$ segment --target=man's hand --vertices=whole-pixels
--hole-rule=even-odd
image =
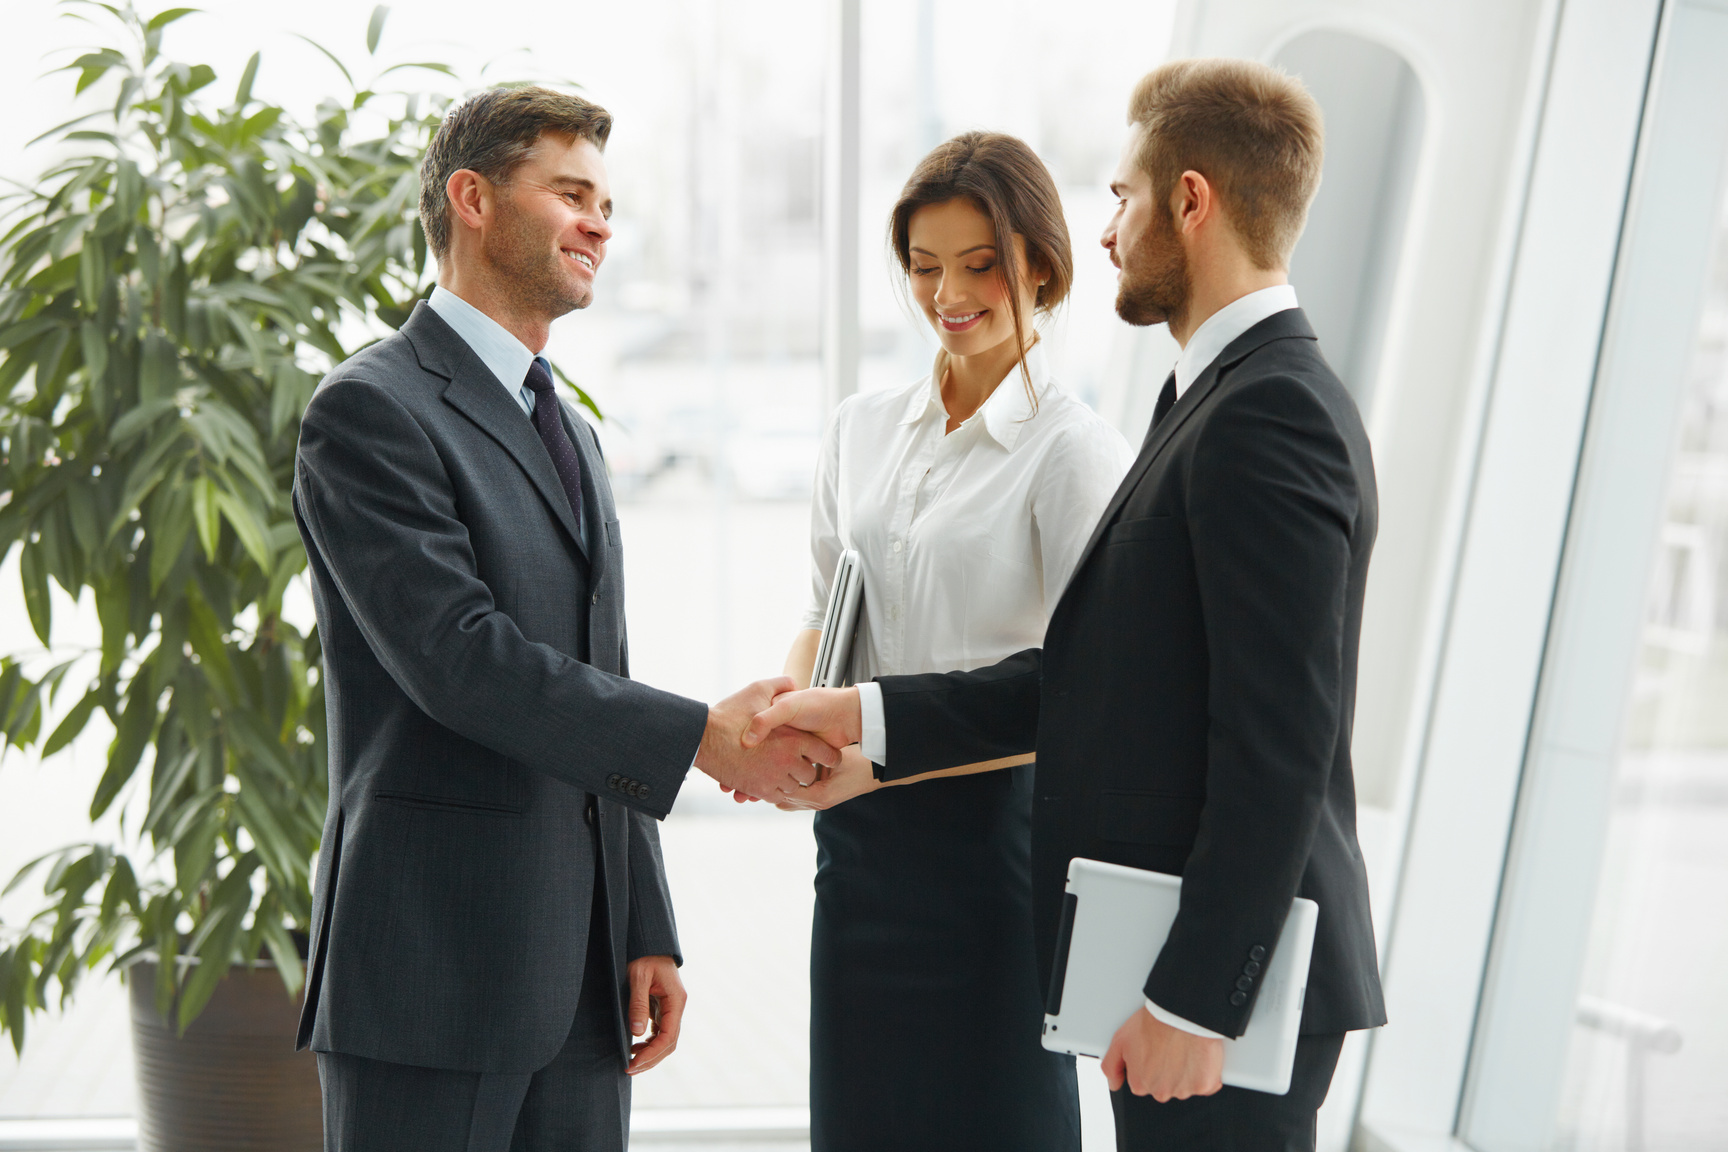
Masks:
[[[818,781],[807,788],[781,789],[779,794],[772,798],[780,809],[786,811],[809,810],[824,810],[873,791],[883,786],[875,778],[873,765],[865,758],[856,744],[842,749],[839,765],[828,769]]]
[[[776,696],[791,691],[795,685],[789,677],[755,682],[737,693],[710,707],[708,723],[696,756],[696,766],[715,779],[724,788],[749,797],[778,797],[781,789],[809,785],[819,779],[819,765],[840,763],[839,748],[803,731],[789,728],[745,744],[740,740],[756,715],[769,707]]]
[[[1222,1040],[1194,1035],[1160,1022],[1144,1006],[1118,1029],[1100,1065],[1112,1091],[1119,1089],[1125,1081],[1134,1095],[1150,1095],[1159,1102],[1215,1094],[1222,1086],[1221,1076],[1224,1052]]]
[[[862,720],[857,687],[843,688],[818,688],[777,693],[771,704],[753,718],[743,736],[745,747],[753,747],[771,739],[784,729],[795,729],[813,734],[838,749],[859,742],[862,737]]]
[[[630,993],[628,1016],[632,1035],[642,1039],[632,1045],[627,1074],[635,1075],[652,1068],[675,1049],[687,998],[676,964],[671,956],[648,956],[631,961],[628,966]]]

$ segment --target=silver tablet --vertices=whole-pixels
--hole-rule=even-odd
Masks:
[[[836,566],[824,619],[811,681],[811,687],[846,687],[863,593],[863,578],[860,554],[854,550],[844,550]]]
[[[1143,987],[1178,912],[1181,882],[1179,877],[1076,857],[1069,865],[1063,916],[1044,1029],[1043,1046],[1054,1051],[1101,1058],[1121,1025],[1144,1005]],[[1282,1096],[1289,1088],[1318,911],[1314,901],[1296,897],[1277,943],[1257,978],[1260,988],[1244,1036],[1225,1042],[1223,1083]]]

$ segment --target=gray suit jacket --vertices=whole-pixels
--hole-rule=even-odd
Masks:
[[[329,736],[330,797],[314,892],[312,944],[299,1045],[403,1064],[484,1072],[530,1072],[550,1062],[568,1034],[583,980],[599,842],[615,986],[620,988],[628,959],[679,951],[654,820],[669,811],[705,729],[706,705],[628,680],[619,525],[593,430],[565,412],[565,426],[582,460],[588,554],[555,470],[530,421],[472,350],[424,303],[398,332],[341,363],[322,381],[303,418],[293,500],[309,561],[323,653]],[[629,1045],[619,1012],[619,1043]]]

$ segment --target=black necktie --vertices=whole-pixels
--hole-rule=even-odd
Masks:
[[[1164,383],[1156,402],[1151,424],[1148,430],[1148,438],[1174,406],[1177,400],[1176,381],[1176,376],[1173,370]]]
[[[562,424],[554,383],[545,361],[535,357],[524,381],[536,396],[532,420],[556,470],[578,525],[582,523],[581,469],[579,458]]]

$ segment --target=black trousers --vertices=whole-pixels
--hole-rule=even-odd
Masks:
[[[1326,1095],[1342,1048],[1344,1033],[1301,1036],[1298,1042],[1290,1091],[1284,1097],[1228,1086],[1211,1096],[1159,1103],[1150,1096],[1134,1096],[1126,1086],[1112,1093],[1118,1152],[1314,1152],[1316,1145],[1316,1114]]]
[[[400,1065],[342,1053],[317,1053],[322,1090],[326,1152],[623,1152],[628,1142],[631,1088],[619,1042],[617,978],[612,970],[603,900],[597,891],[581,993],[569,1034],[562,1049],[549,1065],[531,1074],[488,1074]]]

